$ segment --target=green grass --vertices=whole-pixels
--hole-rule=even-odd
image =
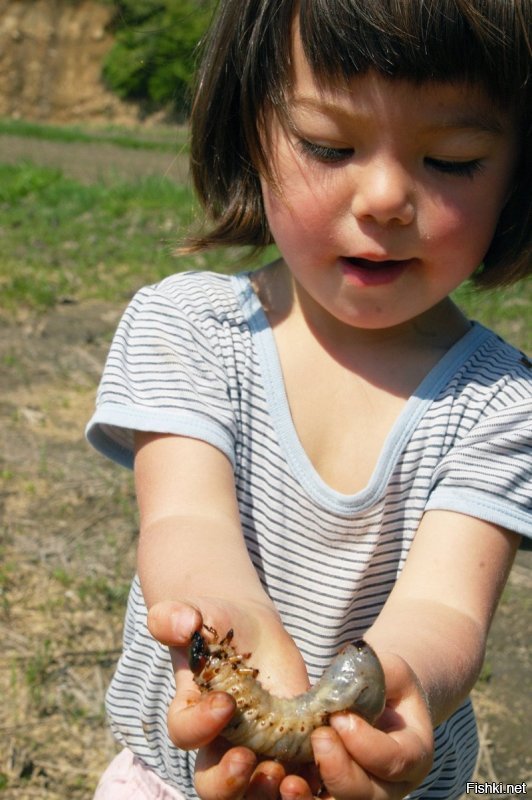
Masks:
[[[85,143],[105,143],[133,149],[155,150],[165,152],[175,152],[177,148],[181,149],[187,146],[187,129],[183,126],[169,126],[165,128],[159,127],[152,129],[144,128],[137,130],[112,127],[93,127],[59,126],[5,118],[0,118],[0,135],[9,135],[63,142],[68,143],[78,142]]]
[[[228,262],[222,263],[219,253],[177,258],[175,251],[192,221],[194,205],[190,189],[163,178],[154,177],[132,182],[102,182],[86,185],[66,177],[59,170],[41,167],[26,162],[15,165],[0,165],[0,237],[2,244],[0,259],[0,305],[9,310],[21,305],[42,309],[61,301],[93,298],[121,300],[145,282],[154,282],[175,271],[196,268],[225,269]]]
[[[465,311],[469,318],[476,320],[499,333],[502,337],[530,355],[532,351],[532,280],[528,278],[512,286],[488,290],[481,290],[475,289],[469,284],[464,284],[454,293],[453,298],[461,308]]]
[[[122,302],[137,288],[174,272],[189,269],[211,269],[224,272],[237,268],[241,253],[233,249],[186,257],[176,257],[176,249],[194,219],[194,202],[190,189],[162,177],[129,182],[107,181],[86,185],[64,176],[61,171],[24,162],[14,165],[0,165],[0,237],[2,244],[0,259],[0,305],[5,309],[16,309],[22,305],[35,309],[42,309],[66,300],[76,301],[95,298]],[[468,315],[493,328],[510,341],[528,352],[532,352],[532,332],[530,309],[532,305],[532,282],[528,281],[515,286],[488,292],[476,292],[466,285],[456,293],[456,299]],[[272,256],[271,250],[261,258],[262,263]]]

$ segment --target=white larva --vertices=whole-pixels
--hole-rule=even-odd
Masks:
[[[328,724],[330,713],[349,710],[362,716],[373,724],[383,711],[385,703],[385,685],[382,667],[373,649],[363,639],[348,645],[336,656],[317,683],[305,693],[291,698],[278,698],[269,693],[257,679],[258,671],[245,664],[251,654],[239,655],[231,643],[233,636],[232,630],[219,642],[215,630],[208,629],[215,639],[209,644],[198,631],[193,635],[190,651],[190,664],[196,682],[202,692],[222,691],[234,696],[237,710],[222,735],[233,744],[249,747],[258,755],[298,763],[311,762],[313,758],[310,735],[319,726]]]

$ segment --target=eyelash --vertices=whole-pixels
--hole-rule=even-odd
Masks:
[[[313,158],[326,163],[336,163],[347,160],[354,152],[352,148],[334,148],[319,144],[303,139],[298,143],[303,153]]]
[[[355,150],[348,148],[335,148],[301,139],[299,143],[300,148],[304,154],[324,163],[338,163],[348,160]],[[462,162],[458,161],[449,161],[432,158],[426,158],[425,162],[430,168],[442,173],[460,177],[472,177],[476,173],[482,170],[483,164],[480,159],[474,159]]]
[[[456,161],[448,161],[431,158],[426,158],[426,164],[436,171],[460,177],[472,177],[483,169],[483,162],[479,159],[474,159],[462,162]]]

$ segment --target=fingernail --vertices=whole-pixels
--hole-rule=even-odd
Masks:
[[[355,729],[356,725],[355,717],[351,714],[339,714],[332,717],[330,721],[330,726],[340,733],[351,732]]]
[[[188,640],[196,628],[197,624],[196,613],[194,609],[190,608],[186,608],[179,611],[172,612],[170,616],[170,622],[172,633],[177,642],[184,639]]]
[[[228,766],[229,777],[235,779],[241,779],[249,774],[249,770],[255,768],[256,760],[250,752],[248,757],[242,754],[237,757],[232,758]]]
[[[209,709],[212,715],[216,719],[226,718],[230,709],[230,704],[229,699],[222,694],[213,694],[209,699]]]
[[[334,743],[333,739],[328,735],[321,734],[313,736],[312,740],[312,744],[313,750],[315,755],[324,755],[328,753],[332,750]]]
[[[272,775],[261,772],[254,774],[252,781],[252,789],[262,796],[274,796],[278,788],[279,780]]]

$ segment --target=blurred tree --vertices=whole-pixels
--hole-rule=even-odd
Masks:
[[[196,48],[210,20],[215,0],[115,0],[116,11],[111,24],[115,34],[115,43],[104,62],[103,77],[108,86],[122,98],[146,101],[153,109],[170,105],[178,116],[185,116],[189,107],[189,91],[194,70]]]

